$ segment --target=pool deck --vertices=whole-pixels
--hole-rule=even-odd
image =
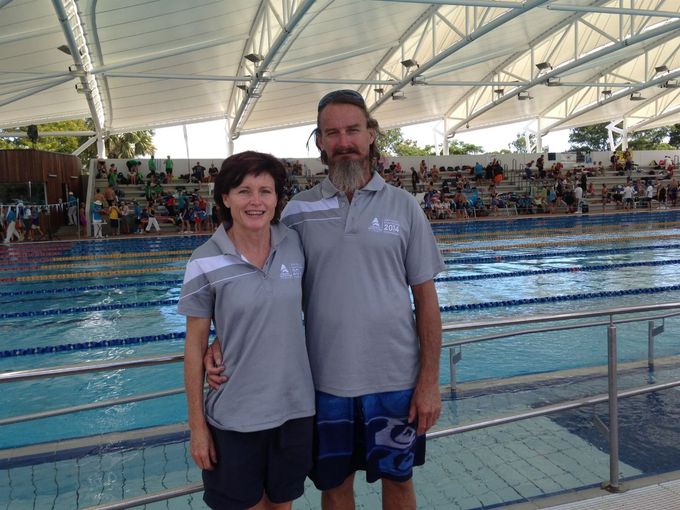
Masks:
[[[505,510],[662,510],[680,510],[680,472],[671,472],[663,475],[631,481],[624,484],[622,492],[609,494],[598,488],[578,492],[504,507]]]

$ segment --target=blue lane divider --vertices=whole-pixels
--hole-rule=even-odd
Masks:
[[[598,298],[606,298],[630,295],[651,294],[680,290],[680,285],[673,285],[671,286],[631,289],[612,291],[604,291],[588,293],[582,293],[570,295],[563,295],[535,298],[509,300],[456,305],[448,305],[440,307],[440,311],[444,312],[481,309],[489,308],[518,306],[528,304],[538,304],[567,301],[573,301]]]
[[[37,354],[41,354],[73,351],[127,345],[131,345],[185,338],[185,331],[165,334],[107,340],[82,342],[17,349],[0,351],[0,358],[23,356]]]
[[[53,316],[55,315],[70,314],[97,311],[119,310],[123,309],[142,308],[161,306],[176,305],[179,299],[169,299],[163,300],[134,303],[125,303],[106,305],[100,305],[85,307],[76,307],[65,309],[44,310],[24,312],[20,312],[0,314],[0,319],[10,319],[24,317]]]
[[[182,284],[182,280],[166,280],[164,281],[136,282],[105,285],[97,285],[80,287],[58,288],[32,290],[9,292],[0,292],[0,297],[10,297],[30,295],[41,294],[58,294],[72,292],[81,292],[93,290],[103,290],[123,288],[129,288],[151,286],[167,286],[171,287]]]
[[[645,250],[657,250],[662,249],[666,250],[671,249],[680,248],[680,244],[672,244],[670,245],[663,245],[641,246],[610,249],[601,249],[577,251],[552,251],[536,253],[510,254],[501,254],[484,257],[466,257],[454,259],[447,259],[443,262],[448,265],[463,264],[496,263],[500,262],[511,261],[535,259],[540,259],[554,257],[575,256],[573,255],[583,256],[609,254],[624,253]],[[501,246],[494,249],[502,248]]]
[[[504,278],[522,276],[528,276],[569,272],[581,272],[602,271],[630,267],[656,266],[680,264],[680,259],[662,261],[652,261],[634,262],[585,266],[575,266],[559,268],[550,268],[535,270],[514,271],[510,272],[455,276],[451,277],[439,277],[434,279],[435,282],[446,282],[469,281],[499,278]]]
[[[0,351],[0,358],[12,357],[51,353],[84,350],[127,345],[132,345],[185,338],[186,334],[184,331],[155,335],[96,341],[82,342],[18,349]],[[211,337],[215,334],[215,330],[210,330]]]

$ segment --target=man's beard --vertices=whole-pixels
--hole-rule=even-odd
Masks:
[[[365,175],[365,171],[364,167],[365,161],[342,159],[334,162],[329,177],[336,188],[345,193],[352,193],[359,189],[364,185]]]

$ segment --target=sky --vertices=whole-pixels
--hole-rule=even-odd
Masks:
[[[168,155],[174,158],[196,160],[209,164],[213,161],[218,167],[227,154],[227,144],[224,120],[187,124],[188,156],[182,126],[155,129],[154,142],[156,149],[156,157],[163,158]],[[271,153],[280,158],[318,158],[318,151],[312,142],[308,151],[305,144],[314,126],[299,127],[241,136],[234,143],[234,152],[249,150]],[[467,132],[456,135],[456,139],[483,147],[485,152],[492,152],[509,148],[508,144],[516,139],[517,134],[522,132],[525,122]],[[415,140],[421,148],[427,145],[439,146],[442,142],[441,123],[428,123],[402,127],[402,133],[405,139]],[[543,146],[549,146],[551,152],[566,152],[569,146],[568,139],[569,130],[560,130],[543,137]]]

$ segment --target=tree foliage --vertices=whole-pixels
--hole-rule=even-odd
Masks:
[[[416,141],[407,139],[400,143],[395,146],[395,151],[398,156],[427,156],[431,155],[435,153],[434,146],[428,145],[422,148],[418,146]]]
[[[516,139],[508,144],[508,147],[516,153],[528,153],[530,145],[534,145],[536,142],[536,136],[532,134],[529,135],[528,143],[525,135],[521,133],[517,133]]]
[[[453,139],[449,146],[449,154],[455,155],[470,154],[480,154],[484,152],[483,147],[470,143],[466,143],[459,140]]]
[[[94,126],[90,119],[78,119],[37,125],[39,137],[35,144],[25,137],[7,138],[0,138],[0,149],[34,149],[67,154],[71,154],[88,140],[89,136],[40,136],[40,133],[64,131],[94,131]],[[107,137],[105,143],[108,157],[126,159],[134,157],[153,154],[155,150],[153,143],[153,131],[137,131],[137,132],[113,135]],[[85,166],[89,160],[98,156],[95,143],[80,154],[81,163]],[[19,127],[20,131],[27,132],[27,127]]]
[[[680,147],[680,124],[676,124],[672,126],[663,127],[640,131],[630,134],[628,143],[628,147],[633,150],[670,150]],[[607,123],[572,129],[569,136],[570,150],[593,151],[609,151]]]
[[[434,153],[434,148],[431,144],[421,148],[418,146],[416,141],[404,138],[400,128],[383,131],[378,137],[376,143],[381,154],[387,156],[426,156]]]
[[[601,151],[605,151],[609,150],[608,141],[608,136],[607,123],[598,124],[572,129],[569,135],[570,151],[580,151],[584,152]]]

